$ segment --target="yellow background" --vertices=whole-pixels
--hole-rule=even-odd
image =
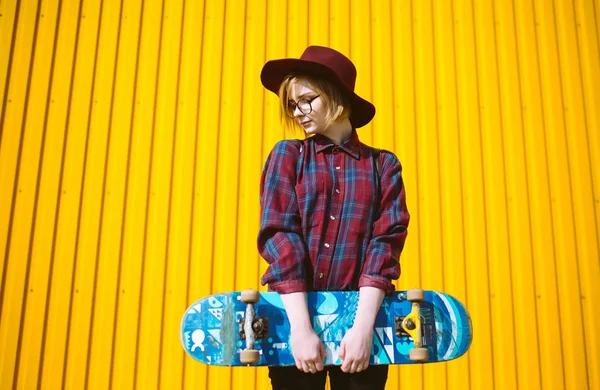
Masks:
[[[398,288],[418,287],[446,291],[463,301],[471,312],[476,337],[467,356],[446,364],[391,367],[387,389],[600,389],[600,5],[597,0],[393,0],[350,1],[214,0],[0,0],[0,280],[0,389],[222,389],[269,388],[266,368],[209,368],[186,357],[179,341],[179,319],[189,303],[212,292],[256,288],[266,265],[257,254],[258,184],[265,157],[275,142],[285,136],[279,124],[276,97],[262,88],[258,75],[265,60],[300,55],[308,44],[328,45],[348,55],[357,64],[357,91],[379,109],[373,122],[358,132],[362,142],[394,151],[402,161],[411,220]]]

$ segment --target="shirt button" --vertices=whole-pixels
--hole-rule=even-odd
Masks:
[[[335,220],[335,216],[331,215],[330,218],[331,220]]]
[[[324,276],[324,274],[322,273],[319,274],[319,279],[322,279]]]
[[[338,189],[337,189],[334,191],[338,194],[339,194],[342,192]]]
[[[327,248],[331,247],[330,246],[330,244],[326,243],[323,245]]]
[[[342,168],[340,166],[336,166],[335,168],[336,170],[340,170]]]

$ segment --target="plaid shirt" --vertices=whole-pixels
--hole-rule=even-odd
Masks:
[[[360,142],[355,130],[350,140],[339,146],[324,136],[317,135],[304,140],[285,140],[277,143],[266,161],[261,180],[261,225],[257,241],[259,252],[269,265],[260,283],[269,285],[269,290],[285,294],[304,291],[355,290],[366,285],[389,291],[396,289],[391,282],[400,276],[399,257],[406,239],[409,214],[406,207],[401,164],[393,153],[381,150],[378,176],[373,156],[374,149]]]

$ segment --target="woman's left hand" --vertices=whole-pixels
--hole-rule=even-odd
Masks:
[[[373,340],[373,328],[365,329],[354,327],[352,327],[347,333],[342,340],[339,354],[342,362],[341,370],[346,373],[352,373],[364,371],[369,365],[371,351]]]

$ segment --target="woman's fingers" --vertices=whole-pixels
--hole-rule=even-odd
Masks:
[[[316,361],[316,367],[317,371],[322,371],[324,368],[324,361],[326,357],[326,350],[322,342],[320,344],[320,353]]]
[[[367,369],[369,365],[369,359],[359,359],[355,360],[349,357],[342,363],[341,370],[346,373],[355,373],[363,371]]]
[[[315,363],[314,363],[311,361],[305,361],[303,364],[303,371],[306,373],[316,373],[317,370],[316,369]]]
[[[291,346],[293,355],[295,359],[296,366],[299,370],[307,373],[310,372],[315,373],[324,369],[324,365],[325,349],[323,343],[313,329],[309,329],[307,330],[301,330],[297,332],[292,332]]]
[[[310,371],[308,367],[308,363],[306,362],[302,362],[302,366],[301,371],[306,372],[304,373],[309,373]]]
[[[367,369],[369,365],[369,361],[367,360],[363,360],[357,364],[356,373],[361,372]]]
[[[352,367],[352,365],[354,362],[352,359],[348,358],[349,359],[344,359],[342,364],[341,369],[343,372],[348,373],[351,371]]]

